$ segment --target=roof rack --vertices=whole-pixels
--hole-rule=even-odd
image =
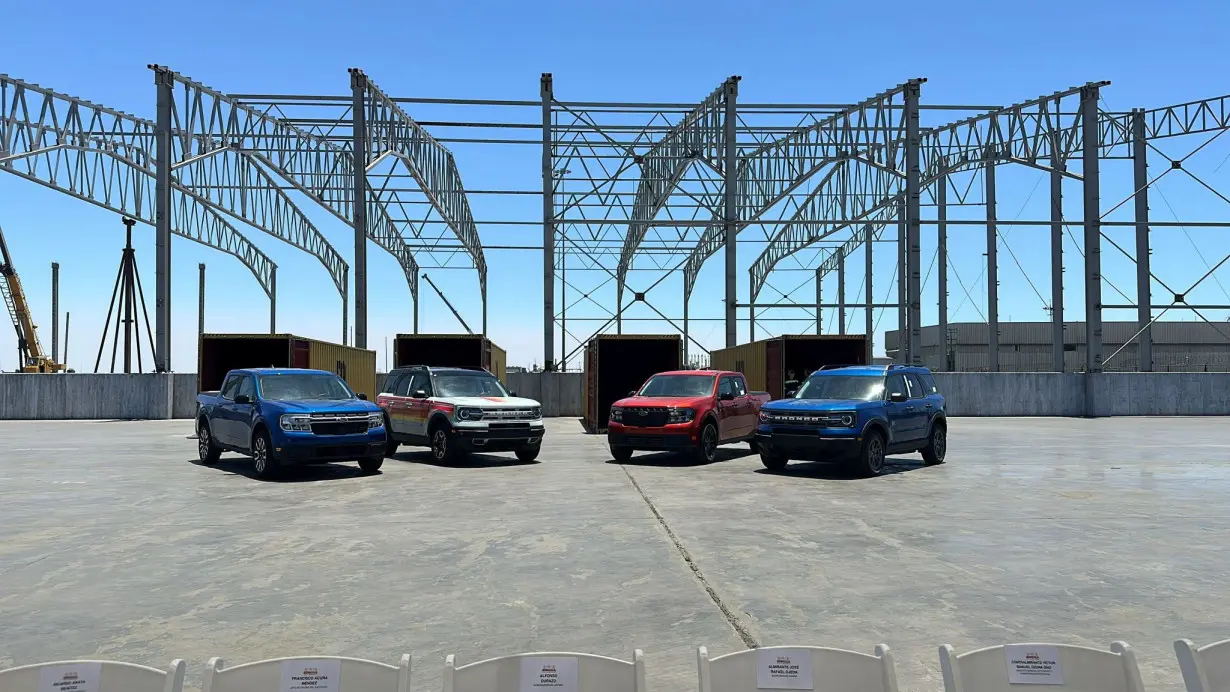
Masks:
[[[819,370],[823,370],[838,369],[850,367],[864,367],[859,364],[830,364],[828,365],[824,365],[819,368]]]

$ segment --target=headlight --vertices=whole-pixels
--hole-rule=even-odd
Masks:
[[[669,410],[669,423],[681,423],[690,422],[693,418],[695,414],[695,410],[688,408],[673,408]]]
[[[613,407],[610,409],[610,413],[609,420],[617,422],[622,422],[622,415],[623,411],[621,408]]]
[[[458,407],[455,412],[455,415],[458,420],[467,421],[472,421],[481,420],[483,417],[483,410],[478,408],[466,407]]]
[[[840,424],[844,427],[853,427],[855,423],[856,419],[855,414],[851,413],[842,413],[839,417]]]
[[[534,407],[531,409],[532,417],[535,421],[542,418],[541,407]]]
[[[770,422],[772,418],[771,414],[763,410],[760,410],[758,416],[760,422],[766,423]]]
[[[383,427],[384,424],[383,413],[368,413],[368,430]]]
[[[311,416],[302,414],[285,414],[280,417],[280,427],[285,431],[311,432]]]

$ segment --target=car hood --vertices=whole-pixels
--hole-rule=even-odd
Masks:
[[[829,411],[859,409],[867,407],[876,403],[861,400],[807,399],[785,399],[775,401],[765,404],[762,410],[769,411],[790,411],[795,410],[818,411]]]
[[[369,401],[354,399],[355,400],[283,400],[273,401],[267,400],[266,403],[290,413],[356,413],[377,412],[381,408]]]
[[[515,408],[526,408],[539,407],[540,403],[532,399],[520,397],[487,397],[477,396],[475,397],[441,397],[442,401],[459,406],[477,407],[486,409]]]
[[[690,407],[700,405],[708,401],[711,397],[707,396],[689,397],[649,397],[635,396],[618,400],[612,405],[623,407]]]

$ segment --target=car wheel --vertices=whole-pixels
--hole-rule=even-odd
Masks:
[[[383,464],[384,458],[383,456],[374,456],[361,459],[358,462],[360,469],[369,473],[373,473],[379,470]]]
[[[203,419],[198,422],[197,434],[198,440],[198,453],[200,460],[203,464],[210,465],[216,463],[219,459],[222,451],[214,442],[208,422]]]
[[[399,443],[391,437],[386,438],[384,456],[389,457],[393,457],[397,452],[399,447]]]
[[[717,427],[711,423],[706,423],[702,428],[697,445],[694,451],[695,460],[699,463],[705,464],[715,462],[718,444],[718,436]]]
[[[922,457],[926,465],[936,465],[944,463],[945,459],[947,442],[946,430],[946,426],[943,422],[938,422],[933,425],[927,446],[921,450]]]
[[[884,436],[877,431],[871,431],[866,434],[856,462],[856,469],[860,475],[871,477],[882,475],[885,467],[886,447]]]
[[[263,480],[275,477],[279,470],[279,465],[273,453],[272,444],[268,432],[260,428],[253,437],[251,455],[252,455],[254,472],[257,477]]]
[[[457,457],[454,446],[449,438],[447,429],[441,425],[432,429],[430,437],[430,446],[433,459],[439,463],[449,463],[455,461]]]
[[[628,462],[632,457],[633,453],[633,449],[629,447],[619,446],[610,446],[610,452],[613,459],[620,462]]]
[[[755,439],[748,440],[750,451],[754,454],[760,452],[760,448],[759,441]]]
[[[759,452],[762,463],[766,469],[777,471],[784,469],[788,464],[790,460],[786,457],[772,453],[762,448]]]
[[[534,445],[525,445],[515,449],[515,454],[518,460],[525,462],[532,462],[536,460],[541,450],[541,444]]]

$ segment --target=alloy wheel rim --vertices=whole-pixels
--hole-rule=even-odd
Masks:
[[[869,446],[868,455],[868,464],[873,471],[878,472],[883,468],[884,458],[882,444],[878,438],[873,438]]]
[[[263,438],[257,438],[254,447],[254,452],[253,456],[255,469],[262,474],[265,471],[267,463],[266,455],[267,456],[265,444]]]
[[[203,460],[207,457],[209,450],[209,433],[207,428],[202,427],[198,432],[198,447],[199,455]]]
[[[433,439],[433,452],[438,459],[443,459],[445,455],[447,442],[446,441],[446,437],[443,431],[437,431]]]
[[[934,434],[933,449],[937,458],[942,459],[944,458],[946,451],[946,436],[944,431],[942,428],[938,428]]]
[[[705,431],[703,441],[704,451],[706,458],[713,458],[716,451],[716,444],[715,439],[716,435],[712,427],[708,427]]]

